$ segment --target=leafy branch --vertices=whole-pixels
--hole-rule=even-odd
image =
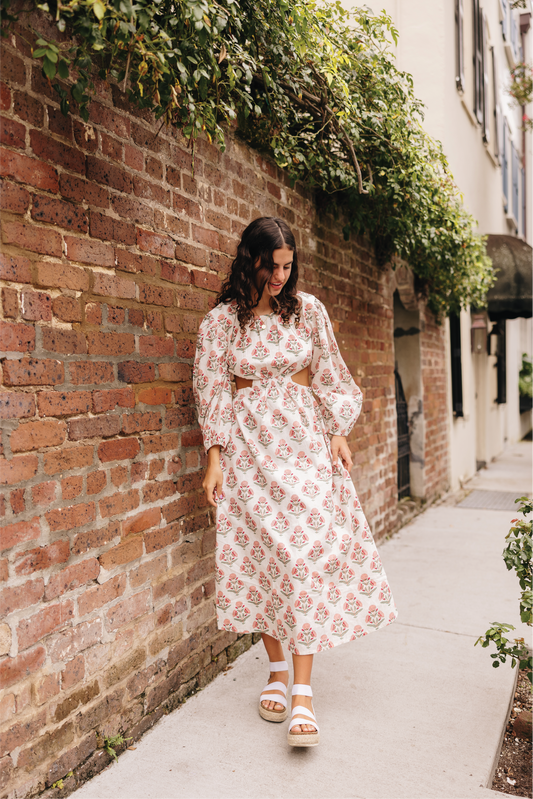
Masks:
[[[381,264],[398,257],[408,262],[416,275],[418,288],[437,316],[471,303],[481,307],[494,277],[483,239],[475,234],[475,222],[465,210],[441,147],[423,129],[423,106],[415,97],[411,76],[397,69],[389,43],[399,35],[386,14],[373,15],[362,7],[346,13],[339,3],[324,3],[313,0],[183,0],[68,0],[25,0],[56,24],[61,41],[49,41],[39,32],[33,53],[57,92],[63,113],[68,113],[74,100],[79,115],[87,121],[94,74],[121,87],[135,107],[152,110],[155,118],[180,130],[192,147],[200,134],[223,150],[226,132],[230,127],[260,152],[268,153],[292,178],[314,188],[320,201],[347,220],[343,234],[368,234]],[[0,0],[5,27],[14,24],[9,0]]]
[[[513,525],[506,537],[508,543],[503,552],[503,558],[508,570],[514,569],[518,577],[521,590],[520,603],[520,613],[521,621],[529,626],[533,626],[533,606],[532,537],[533,521],[527,521],[526,517],[533,512],[533,501],[526,497],[521,497],[515,501],[520,503],[520,512],[524,515],[524,519],[513,519]],[[494,642],[497,651],[491,655],[494,668],[507,661],[507,657],[511,657],[511,665],[513,669],[518,661],[520,669],[528,668],[528,677],[533,683],[533,657],[523,638],[515,639],[511,642],[506,636],[510,631],[516,630],[513,625],[494,622],[488,631],[476,641],[476,645],[481,644],[485,648]]]

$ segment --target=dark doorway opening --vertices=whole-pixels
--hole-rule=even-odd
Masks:
[[[395,369],[396,408],[397,414],[397,428],[398,450],[397,471],[398,493],[398,499],[410,496],[410,448],[409,431],[408,408],[399,372]]]

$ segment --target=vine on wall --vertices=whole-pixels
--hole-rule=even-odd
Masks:
[[[475,234],[475,221],[467,214],[439,143],[424,133],[422,104],[414,97],[411,75],[397,70],[388,42],[398,35],[389,17],[358,9],[349,14],[338,3],[326,5],[310,0],[291,3],[279,0],[139,0],[134,5],[128,0],[46,0],[26,0],[26,11],[38,10],[53,19],[60,35],[54,40],[38,37],[33,54],[58,93],[63,113],[68,113],[73,99],[82,117],[87,120],[95,65],[101,78],[116,81],[136,106],[151,109],[162,122],[177,127],[192,145],[201,132],[223,149],[225,131],[230,124],[254,147],[271,155],[293,180],[303,180],[349,220],[344,235],[367,233],[373,242],[381,264],[396,256],[409,263],[432,310],[439,316],[470,303],[480,306],[494,278],[482,237]],[[4,29],[23,14],[19,5],[15,14],[11,0],[1,0]]]

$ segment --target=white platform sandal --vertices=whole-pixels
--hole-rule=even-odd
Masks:
[[[259,704],[259,712],[262,718],[268,721],[277,722],[281,722],[285,721],[288,715],[287,702],[286,696],[287,692],[287,687],[280,681],[275,681],[266,685],[260,697]],[[284,660],[277,662],[269,662],[270,673],[284,671],[288,671],[288,665]],[[261,701],[273,701],[283,705],[284,710],[269,710],[262,706]],[[275,691],[278,693],[264,693],[267,691]]]
[[[310,747],[318,745],[319,741],[319,728],[313,712],[301,705],[298,705],[293,708],[287,738],[289,745],[299,747]],[[313,693],[310,685],[300,684],[294,684],[292,688],[292,696],[299,695],[312,697]],[[313,726],[317,732],[309,733],[291,733],[292,728],[303,724]]]

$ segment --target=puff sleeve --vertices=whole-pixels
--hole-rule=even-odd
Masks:
[[[323,304],[316,297],[312,311],[313,343],[313,354],[310,368],[312,389],[319,402],[327,431],[331,435],[348,435],[360,414],[363,398],[362,393],[355,383],[340,353],[327,312]]]
[[[203,320],[199,328],[193,372],[193,392],[197,408],[199,424],[202,432],[205,451],[214,445],[220,445],[222,450],[227,446],[233,421],[232,394],[227,358],[228,354],[228,338],[226,330],[210,312]]]

